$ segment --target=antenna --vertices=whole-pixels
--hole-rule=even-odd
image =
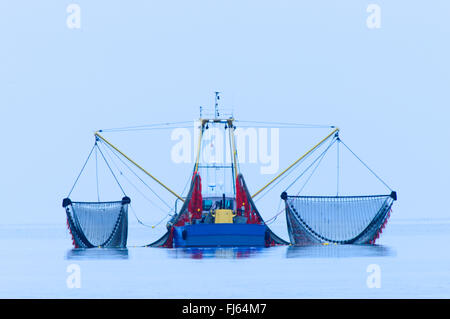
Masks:
[[[199,107],[200,111],[200,118],[202,118],[202,108],[203,110],[202,106]]]
[[[218,109],[218,102],[220,99],[219,93],[221,92],[215,92],[215,118],[217,119],[220,115]]]

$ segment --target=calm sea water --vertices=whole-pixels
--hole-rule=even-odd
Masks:
[[[281,247],[258,249],[169,249],[133,247],[150,242],[147,229],[134,226],[130,228],[129,249],[104,249],[73,250],[65,225],[0,225],[0,298],[7,298],[450,298],[450,220],[403,220],[389,223],[379,246],[347,246]],[[80,288],[67,288],[68,267],[74,264],[80,268]],[[369,288],[367,284],[369,265],[378,264],[380,288]]]

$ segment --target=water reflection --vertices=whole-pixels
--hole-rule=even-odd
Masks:
[[[310,245],[308,246],[288,246],[267,248],[259,247],[238,247],[184,248],[168,249],[168,255],[172,258],[185,258],[196,259],[213,258],[232,259],[262,257],[272,257],[277,256],[285,256],[285,258],[341,258],[364,257],[374,257],[395,256],[395,251],[388,247],[380,245]]]
[[[266,248],[260,247],[200,247],[198,248],[180,248],[172,249],[168,250],[169,257],[174,258],[189,258],[194,259],[213,258],[232,259],[247,258],[254,257],[262,252]]]
[[[388,247],[380,245],[309,245],[307,246],[287,246],[267,248],[261,247],[209,247],[183,248],[167,249],[167,253],[170,258],[205,259],[239,259],[244,258],[267,257],[271,258],[277,256],[288,258],[341,258],[364,257],[374,257],[395,256],[395,251]],[[119,259],[124,260],[129,259],[128,249],[102,248],[94,248],[84,249],[83,248],[67,250],[66,259],[73,260],[106,260]]]
[[[81,248],[76,249],[72,249],[67,252],[66,259],[73,259],[80,260],[87,259],[85,260],[92,259],[97,259],[95,260],[101,259],[105,260],[112,259],[129,259],[128,252],[128,248],[87,248],[89,249]]]
[[[307,246],[288,246],[286,254],[286,258],[337,258],[360,257],[372,257],[395,256],[395,252],[391,248],[380,245],[309,245]]]

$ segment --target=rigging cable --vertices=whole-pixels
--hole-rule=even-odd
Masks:
[[[188,178],[186,183],[181,193],[182,197],[186,189],[190,182],[190,178]]]
[[[155,203],[142,192],[126,175],[124,175],[120,168],[118,166],[112,158],[110,153],[108,152],[106,153],[111,161],[119,172],[121,176],[123,176],[126,181],[138,192],[150,203],[160,210],[166,213],[166,210],[162,208]]]
[[[277,218],[284,210],[283,208],[281,211],[280,211],[275,215],[269,219],[265,221],[265,224],[268,225],[272,224]],[[279,204],[277,210],[276,210],[277,212],[280,208],[282,201],[281,197],[279,200]]]
[[[126,132],[143,131],[162,130],[174,129],[181,128],[192,128],[192,125],[185,125],[181,126],[177,126],[157,127],[151,127],[145,128],[147,127],[139,128],[121,129],[107,130],[109,129],[103,130],[99,130],[98,132],[114,133],[117,132]]]
[[[295,169],[293,169],[289,172],[288,172],[284,175],[269,188],[258,198],[255,200],[254,201],[255,203],[262,198],[277,185],[288,176],[292,173],[293,173]],[[296,165],[291,168],[296,168],[314,153],[315,152],[310,152],[312,153],[307,154],[302,160],[295,164]],[[295,179],[293,183],[290,184],[286,190],[294,184],[305,172],[305,170],[300,176]],[[333,139],[330,144],[331,145],[333,144],[334,138]],[[329,147],[325,150],[326,151],[327,151]]]
[[[71,189],[66,197],[69,198],[80,177],[86,166],[91,156],[93,151],[96,146],[96,143],[95,143],[90,152],[86,160],[73,185]]]
[[[95,151],[95,155],[96,173],[96,182],[97,196],[98,202],[100,202],[99,187],[98,170],[98,149],[97,140],[96,140],[95,144],[96,146]]]
[[[332,145],[333,144],[335,140],[330,143],[330,144],[327,148],[327,149],[322,152],[302,173],[286,190],[289,188],[303,175],[317,162],[316,166],[315,167],[306,181],[300,190],[297,194],[297,197],[305,187],[320,164],[326,153]],[[276,214],[264,223],[268,225],[274,222],[277,218],[285,209],[283,208]],[[280,203],[279,205],[277,210],[279,209]],[[280,202],[281,204],[281,200],[280,198]]]
[[[121,185],[113,171],[110,166],[108,162],[103,154],[103,153],[99,147],[98,149],[108,167],[114,178],[124,195],[126,196],[126,195]]]
[[[337,146],[336,144],[337,152],[337,182],[336,189],[337,187],[336,196],[339,196],[339,192],[340,176],[340,160],[339,147],[340,139],[341,138],[337,137]]]
[[[308,183],[309,181],[312,177],[319,166],[324,157],[325,157],[326,153],[331,147],[336,140],[335,141],[331,143],[328,147],[315,161],[317,161],[317,159],[319,159],[316,165],[312,171],[310,175],[305,182],[298,193],[295,195],[297,196],[301,193]],[[315,163],[313,162],[305,171],[305,172],[309,170],[312,166]]]
[[[295,179],[285,190],[286,191],[302,177],[320,158],[319,164],[325,154],[331,147],[335,142],[336,140],[337,139],[333,138],[330,143],[326,148],[311,164]]]
[[[154,203],[141,191],[124,175],[118,166],[113,160],[110,154],[106,153],[110,159],[111,161],[119,172],[121,176],[123,176],[128,182],[130,184],[134,187],[136,191],[138,191],[145,199],[158,208],[164,212],[167,212]],[[160,221],[155,225],[148,225],[143,222],[142,221],[137,215],[135,210],[131,203],[129,205],[134,216],[138,222],[140,224],[144,226],[149,228],[153,228],[161,223],[161,221]],[[169,214],[164,217],[164,219],[166,218],[171,214]]]
[[[159,129],[163,129],[172,128],[168,126],[171,126],[181,124],[193,123],[191,122],[193,121],[179,121],[181,122],[162,123],[146,124],[148,125],[130,126],[126,127],[112,128],[99,130],[99,132],[113,132],[132,131],[146,130]]]
[[[235,122],[242,123],[258,124],[265,125],[276,125],[281,126],[284,128],[335,128],[335,126],[329,125],[319,125],[313,124],[293,123],[275,122],[255,121],[235,120]]]
[[[117,153],[113,151],[113,149],[107,144],[106,143],[107,148],[121,161],[123,165],[125,165],[128,169],[130,171],[145,185],[148,189],[170,209],[172,209],[172,207],[157,194],[133,169],[129,168],[131,167],[126,163],[125,163],[121,157],[119,157]],[[106,144],[102,142],[104,141],[101,141],[104,146]]]
[[[363,162],[342,140],[339,141],[357,158],[372,174],[382,183],[392,192],[393,191],[378,175]]]

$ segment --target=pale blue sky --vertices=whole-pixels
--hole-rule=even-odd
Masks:
[[[65,218],[60,201],[67,194],[93,143],[92,134],[96,129],[172,121],[195,120],[198,116],[198,105],[212,106],[214,90],[222,91],[224,104],[233,108],[238,119],[339,125],[343,140],[358,154],[399,194],[399,201],[395,204],[393,218],[446,218],[450,216],[447,201],[450,183],[449,117],[450,51],[450,1],[214,1],[77,1],[81,8],[81,30],[71,30],[66,27],[66,8],[70,1],[1,1],[0,6],[0,39],[1,175],[2,223],[63,223]],[[170,130],[133,135],[107,135],[131,156],[180,193],[192,169],[190,165],[178,165],[170,162]],[[301,131],[281,132],[280,169],[286,166],[328,131],[324,130],[310,135]],[[366,8],[372,2],[381,6],[381,29],[368,29]],[[272,176],[259,176],[257,167],[242,167],[250,188],[254,191]],[[270,196],[262,212],[266,218],[271,217],[278,207],[279,191]],[[357,190],[371,184],[358,173],[349,169],[347,179]],[[151,223],[164,215],[142,210],[138,213]],[[78,201],[85,195],[81,189]],[[378,185],[372,192],[380,193]],[[173,199],[155,186],[167,198]]]

